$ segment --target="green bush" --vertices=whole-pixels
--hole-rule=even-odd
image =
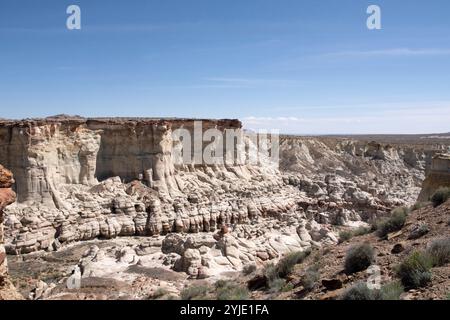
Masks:
[[[447,188],[441,187],[432,195],[431,200],[433,207],[437,207],[446,202],[450,197],[450,188],[446,187]]]
[[[398,207],[394,209],[393,209],[391,213],[392,215],[397,214],[402,214],[406,216],[411,212],[410,208],[406,207]]]
[[[352,246],[347,252],[345,259],[345,273],[349,274],[361,271],[367,269],[372,263],[374,259],[374,250],[370,244],[366,243],[358,245]]]
[[[180,296],[182,300],[199,300],[206,299],[207,293],[208,291],[208,287],[204,286],[193,286],[191,287],[187,287],[182,290]]]
[[[403,208],[398,208],[392,211],[392,215],[388,218],[383,220],[377,224],[377,233],[380,238],[384,238],[385,237],[390,233],[401,230],[403,227],[406,221],[407,215],[407,209]]]
[[[268,288],[270,293],[275,293],[282,292],[284,287],[286,286],[286,279],[276,278],[270,281],[269,280]]]
[[[271,281],[279,278],[276,266],[272,263],[269,264],[264,267],[264,274],[266,278],[268,283],[272,282]]]
[[[368,288],[366,283],[360,282],[359,282],[344,291],[340,298],[340,300],[375,300],[376,298],[375,291]]]
[[[442,266],[450,262],[450,237],[448,238],[438,239],[433,241],[430,245],[427,250],[427,253],[431,258],[434,267],[435,266]]]
[[[159,288],[149,297],[154,300],[162,298],[164,296],[165,296],[169,294],[169,291],[167,289],[163,288]]]
[[[344,230],[339,233],[339,243],[342,243],[351,239],[351,238],[361,236],[367,234],[371,232],[371,228],[361,227],[358,228],[354,230]]]
[[[416,202],[411,208],[412,211],[414,211],[422,208],[427,206],[430,203],[426,202]]]
[[[404,288],[400,281],[395,281],[386,284],[382,286],[378,294],[379,294],[379,299],[382,300],[399,300],[401,295],[404,291]]]
[[[339,243],[342,243],[349,240],[353,237],[353,232],[346,230],[339,232]]]
[[[360,236],[367,234],[371,232],[371,228],[363,227],[358,227],[355,231],[354,229],[353,235],[357,237]]]
[[[274,270],[276,277],[283,278],[284,278],[290,274],[295,266],[296,265],[303,262],[303,260],[312,252],[309,250],[306,251],[289,253],[281,259],[279,261],[276,265]]]
[[[401,295],[404,291],[404,289],[400,282],[396,281],[383,285],[379,290],[369,289],[366,283],[360,282],[352,286],[344,291],[340,298],[342,300],[399,300]]]
[[[320,278],[319,266],[314,266],[307,269],[307,270],[301,280],[301,285],[302,285],[304,289],[309,291],[313,289]]]
[[[221,281],[216,282],[216,294],[217,300],[247,300],[249,297],[249,292],[247,288],[238,284],[227,281],[219,280]]]
[[[418,251],[416,251],[404,260],[397,268],[397,275],[400,279],[403,285],[407,289],[412,289],[422,287],[427,285],[431,280],[431,274],[432,260],[428,254]]]
[[[267,280],[267,287],[270,292],[277,292],[281,291],[286,286],[286,282],[283,278],[287,277],[293,270],[296,264],[302,263],[305,258],[311,253],[311,250],[307,250],[302,252],[296,252],[290,253],[281,259],[279,261],[276,265],[272,264],[267,264],[264,270],[264,274]]]

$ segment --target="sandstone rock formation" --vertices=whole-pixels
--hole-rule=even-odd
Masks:
[[[12,204],[15,200],[15,194],[11,188],[14,182],[13,176],[11,172],[0,165],[0,300],[9,299],[20,299],[20,296],[15,290],[8,278],[7,260],[4,246],[3,215],[3,211],[6,206]]]
[[[259,163],[179,163],[177,157],[181,142],[172,134],[177,128],[192,133],[196,130],[195,121],[188,119],[166,119],[104,118],[54,117],[45,119],[0,122],[0,161],[12,169],[16,178],[17,202],[6,209],[6,251],[13,255],[43,251],[50,255],[54,251],[63,252],[79,241],[85,241],[89,248],[75,267],[80,269],[84,281],[95,279],[113,279],[143,286],[158,287],[163,280],[169,291],[178,292],[185,279],[220,278],[223,274],[239,271],[249,265],[261,266],[289,252],[336,244],[340,228],[365,226],[379,216],[387,214],[393,207],[414,203],[433,151],[398,144],[393,145],[338,138],[280,137],[280,168],[275,168],[265,156],[258,153]],[[236,120],[202,120],[203,130],[216,129],[224,134],[233,130],[241,131],[241,123]],[[153,278],[150,284],[141,278],[150,271],[175,277],[170,271],[185,275],[180,283]],[[32,295],[34,299],[47,297],[61,289],[40,282]],[[252,139],[246,136],[233,147],[248,150],[257,149]],[[209,140],[200,142],[199,150],[195,148],[196,141],[191,141],[194,156],[208,152]],[[111,245],[98,245],[107,238]],[[134,298],[143,298],[139,292]]]
[[[441,187],[450,187],[450,154],[440,153],[433,157],[431,166],[428,171],[426,179],[423,182],[422,189],[419,196],[418,201],[428,201],[433,194]]]

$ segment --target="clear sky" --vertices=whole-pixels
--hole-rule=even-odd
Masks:
[[[78,0],[0,0],[0,117],[7,118],[39,117],[63,113],[87,116],[155,116],[234,118],[242,119],[248,128],[280,129],[288,133],[417,133],[450,131],[450,1],[446,0],[244,0]],[[382,30],[368,30],[366,26],[367,8],[371,4],[380,5],[382,12]],[[70,31],[66,29],[67,7],[72,4],[80,5],[82,29]]]

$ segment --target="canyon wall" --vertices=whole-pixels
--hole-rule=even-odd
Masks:
[[[297,137],[285,136],[280,138],[280,167],[282,171],[296,176],[296,184],[313,196],[321,196],[326,195],[338,199],[343,193],[333,195],[336,183],[340,184],[348,192],[361,196],[369,194],[385,205],[390,207],[414,203],[420,191],[422,182],[425,177],[424,171],[431,163],[431,158],[437,151],[435,146],[425,147],[419,147],[408,144],[383,144],[372,141],[359,140],[350,138],[328,137]]]
[[[63,184],[75,184],[92,185],[111,177],[119,177],[125,182],[144,179],[147,184],[170,191],[179,190],[173,177],[175,168],[172,159],[173,142],[171,134],[175,128],[185,128],[193,132],[194,120],[184,119],[163,120],[159,119],[135,119],[131,118],[115,119],[102,118],[88,119],[73,117],[54,117],[56,118],[16,121],[1,121],[0,126],[0,161],[9,167],[16,175],[16,188],[19,203],[41,202],[49,206],[53,204],[58,208],[65,208],[64,204],[61,200],[57,186]],[[214,128],[219,130],[240,129],[241,123],[236,120],[202,120],[203,130]]]
[[[450,154],[438,153],[432,159],[431,165],[428,169],[426,174],[426,178],[423,182],[421,192],[418,200],[423,202],[428,201],[439,188],[444,187],[450,187]]]
[[[24,254],[42,250],[54,251],[71,242],[147,235],[153,239],[148,248],[140,248],[138,253],[161,249],[166,263],[178,271],[184,271],[193,277],[202,277],[207,272],[239,270],[248,263],[258,263],[278,257],[287,251],[303,250],[313,246],[336,243],[340,227],[357,227],[389,213],[393,207],[413,203],[418,195],[428,157],[426,150],[347,139],[316,137],[280,137],[280,171],[261,154],[259,163],[236,163],[227,161],[212,164],[203,162],[179,163],[177,159],[181,141],[172,134],[181,128],[193,137],[196,130],[195,121],[190,119],[162,119],[53,117],[18,121],[1,121],[0,126],[0,161],[12,169],[16,177],[17,202],[7,208],[5,221],[6,251],[10,254]],[[202,133],[214,128],[225,137],[232,131],[242,132],[239,120],[202,120]],[[251,150],[258,149],[248,134],[241,140],[233,140],[233,153],[237,149]],[[194,157],[205,152],[212,140],[188,143]],[[228,150],[214,139],[215,151],[224,157]],[[181,243],[186,250],[179,250]]]
[[[224,272],[239,271],[249,264],[261,265],[290,251],[301,251],[313,247],[337,244],[339,231],[364,226],[381,216],[388,215],[393,207],[413,204],[419,194],[426,167],[434,150],[401,144],[385,144],[348,138],[306,137],[280,136],[280,160],[278,169],[266,155],[260,153],[251,132],[239,139],[227,133],[244,133],[238,120],[202,120],[201,135],[212,129],[222,137],[194,139],[197,128],[193,119],[100,118],[58,117],[0,122],[0,162],[12,169],[16,178],[17,201],[5,209],[5,249],[8,254],[17,255],[41,251],[58,251],[73,247],[67,245],[78,241],[120,243],[118,248],[109,250],[93,246],[79,264],[84,277],[117,277],[121,274],[130,277],[129,268],[156,267],[185,272],[191,278],[202,278],[219,275]],[[212,152],[224,161],[206,163],[201,156],[199,161],[179,162],[180,153],[183,158],[187,149],[194,158]],[[232,151],[245,150],[245,162],[229,162],[227,140],[232,140]],[[173,135],[178,131],[188,133],[189,138]],[[260,161],[251,164],[251,151]]]
[[[165,234],[169,232],[188,232],[213,231],[231,223],[243,223],[257,216],[285,211],[295,206],[295,200],[284,200],[286,193],[275,193],[283,181],[272,168],[230,163],[212,164],[198,162],[190,164],[178,164],[173,160],[174,150],[180,142],[174,141],[172,134],[176,129],[184,129],[192,134],[195,129],[194,120],[184,119],[101,119],[57,117],[53,118],[17,121],[3,121],[0,125],[0,160],[13,169],[17,177],[16,189],[18,196],[18,202],[9,209],[7,224],[8,239],[7,250],[11,253],[26,253],[38,250],[53,250],[67,242],[121,236]],[[241,131],[241,123],[236,120],[202,120],[202,133],[212,128],[226,136],[227,131]],[[203,141],[198,151],[193,140],[191,146],[198,153],[202,153],[210,143]]]

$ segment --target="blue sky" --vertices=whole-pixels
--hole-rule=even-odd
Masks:
[[[287,133],[417,133],[450,131],[450,2],[446,0],[417,1],[413,0],[320,0],[149,0],[117,1],[95,0],[0,0],[0,118],[40,117],[62,113],[89,116],[126,116],[239,118],[250,128],[278,129]],[[82,30],[66,30],[66,8],[72,4],[80,5],[82,15]],[[367,8],[371,4],[380,5],[382,12],[382,30],[368,30],[366,26]]]

